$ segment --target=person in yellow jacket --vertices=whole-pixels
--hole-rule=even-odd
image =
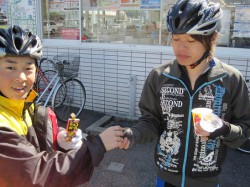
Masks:
[[[64,138],[60,135],[63,130],[57,134],[57,138],[53,139],[52,134],[57,132],[57,128],[52,127],[50,123],[44,123],[44,127],[39,129],[33,119],[34,115],[37,111],[33,101],[37,95],[32,88],[36,77],[36,62],[42,58],[42,46],[39,37],[26,30],[24,30],[18,26],[14,25],[6,29],[0,29],[0,187],[29,187],[33,186],[54,187],[58,186],[71,187],[78,186],[86,182],[91,178],[94,167],[98,166],[103,158],[106,151],[119,147],[122,141],[123,132],[123,128],[116,126],[111,127],[102,132],[100,135],[94,136],[89,135],[84,139],[80,139],[81,132],[75,142],[66,142]]]

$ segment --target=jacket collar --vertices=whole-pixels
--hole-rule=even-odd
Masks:
[[[213,68],[210,68],[210,71],[208,73],[208,81],[212,81],[216,79],[220,78],[225,75],[228,75],[228,72],[227,72],[222,64],[222,62],[216,58],[213,58],[215,64],[214,64]]]
[[[173,60],[175,61],[170,62],[167,67],[163,72],[165,74],[167,74],[174,77],[179,78],[180,78],[182,73],[179,65],[177,61],[178,60]]]
[[[226,75],[227,75],[227,71],[224,68],[221,61],[216,58],[213,58],[213,65],[210,69],[208,73],[208,81],[211,81],[221,77],[221,76]],[[173,60],[175,61],[170,62],[167,67],[164,71],[163,73],[177,78],[181,78],[182,72],[178,63],[177,60]]]
[[[27,98],[28,99],[22,100],[15,100],[7,98],[3,96],[0,96],[0,105],[16,114],[16,115],[21,117],[23,113],[23,108],[24,110],[25,103],[29,103],[33,102],[35,98],[37,95],[37,93],[33,90],[32,90]]]

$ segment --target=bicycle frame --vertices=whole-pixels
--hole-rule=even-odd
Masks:
[[[63,60],[56,60],[44,59],[53,64],[53,69],[55,70],[48,69],[44,71],[41,69],[38,70],[37,79],[37,90],[39,94],[38,98],[36,99],[35,104],[42,102],[45,107],[51,104],[50,106],[55,113],[58,119],[63,122],[67,122],[68,118],[67,117],[73,112],[78,116],[83,109],[85,104],[86,96],[86,92],[83,84],[79,80],[65,74],[64,74],[64,65],[70,64],[70,62]],[[74,94],[78,94],[78,97],[74,98]]]
[[[37,69],[37,75],[36,80],[38,81],[39,78],[41,78],[43,82],[46,86],[50,83],[50,81],[47,77],[43,75],[43,73],[40,68],[39,66]],[[43,90],[40,90],[37,85],[35,88],[35,91],[39,93],[39,92],[43,92]]]
[[[52,89],[49,94],[45,102],[44,101],[44,106],[47,106],[49,100],[57,87],[58,86],[60,85],[59,82],[61,79],[57,72],[56,74],[49,83],[43,91],[38,98],[35,103],[38,103],[46,92],[54,82],[54,86],[53,84]]]

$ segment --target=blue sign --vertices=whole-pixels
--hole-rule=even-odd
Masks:
[[[160,9],[161,5],[161,0],[141,0],[140,7],[142,9]]]

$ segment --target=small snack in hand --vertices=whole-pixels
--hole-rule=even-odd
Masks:
[[[76,137],[76,134],[78,127],[80,119],[76,118],[75,119],[75,115],[73,112],[71,115],[71,118],[68,119],[66,130],[67,135],[66,137],[66,141],[71,141],[71,140],[75,135]]]

